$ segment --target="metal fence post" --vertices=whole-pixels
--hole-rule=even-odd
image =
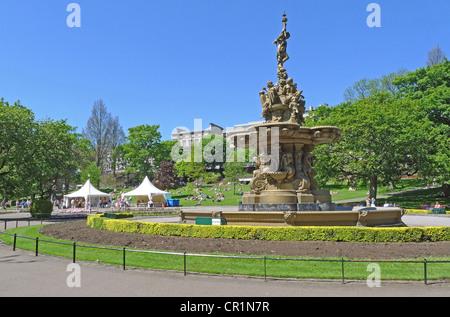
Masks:
[[[427,261],[428,260],[424,259],[424,282],[426,286],[427,284]]]
[[[264,256],[264,280],[266,283],[266,256]]]
[[[125,247],[123,247],[123,270],[127,269],[126,268],[126,254]]]
[[[17,235],[15,232],[14,236],[13,245],[13,251],[15,251],[16,247],[16,243]]]
[[[186,252],[184,252],[184,276],[186,276]]]
[[[36,256],[38,256],[38,243],[39,239],[37,236],[36,238],[35,253]]]
[[[76,242],[74,242],[73,245],[73,263],[77,262],[76,261]]]
[[[342,265],[341,263],[342,269],[342,284],[345,284],[344,277],[344,260],[345,259],[341,258],[341,261]]]

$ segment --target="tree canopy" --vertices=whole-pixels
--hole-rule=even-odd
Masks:
[[[444,183],[450,180],[449,125],[450,78],[449,63],[446,59],[443,63],[392,77],[390,83],[396,87],[391,91],[375,88],[366,95],[362,95],[333,107],[321,106],[306,120],[308,126],[333,125],[342,128],[342,135],[337,143],[318,146],[314,152],[317,158],[316,168],[319,179],[353,178],[370,182],[370,196],[376,197],[377,185],[380,181],[384,183],[392,182],[396,177],[407,174],[419,174],[424,177],[434,179]]]
[[[75,133],[75,128],[67,124],[66,120],[54,120],[50,119],[36,120],[32,111],[24,106],[18,101],[12,105],[0,98],[0,197],[19,198],[32,195],[38,195],[44,198],[49,198],[67,184],[81,166],[81,153],[85,142],[79,134]]]

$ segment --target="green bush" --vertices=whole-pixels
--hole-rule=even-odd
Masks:
[[[48,200],[34,200],[31,205],[30,208],[30,212],[32,217],[35,218],[48,218],[50,217],[53,210],[53,206],[51,202]]]
[[[279,241],[311,241],[315,240],[324,241],[369,242],[423,242],[450,241],[450,227],[393,227],[387,228],[359,227],[343,227],[333,226],[327,227],[316,226],[269,227],[259,226],[235,226],[231,225],[219,226],[193,225],[185,224],[154,223],[123,220],[118,220],[105,218],[98,215],[88,216],[87,225],[93,228],[121,232],[128,232],[157,235],[170,236],[226,238],[231,239],[253,239]]]

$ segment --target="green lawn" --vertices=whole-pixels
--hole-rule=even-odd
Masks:
[[[422,204],[433,204],[437,201],[444,205],[449,206],[450,202],[449,198],[444,199],[439,196],[440,189],[423,189],[410,193],[406,193],[392,196],[388,198],[380,198],[379,201],[384,203],[384,200],[395,203],[403,208],[414,209],[418,208]],[[204,199],[201,203],[202,206],[209,206],[228,205],[237,206],[242,199],[242,196],[238,194],[250,191],[249,185],[236,184],[236,195],[233,194],[233,185],[222,185],[220,189],[225,198],[219,202],[208,197],[216,197],[215,194],[219,192],[219,185],[209,185],[199,186],[202,195]],[[368,195],[368,187],[357,187],[357,191],[350,191],[349,186],[343,182],[341,183],[329,183],[321,189],[326,189],[332,191],[332,201],[339,201],[355,199],[359,199],[364,203]],[[196,206],[198,202],[199,193],[198,188],[192,185],[188,185],[171,191],[173,199],[179,199],[180,206]],[[378,191],[378,195],[418,188],[423,188],[425,182],[420,179],[405,179],[396,181],[395,189],[390,189],[386,186],[379,186]],[[193,197],[197,197],[194,200],[188,199]]]
[[[186,272],[202,272],[207,273],[257,276],[301,278],[342,279],[342,265],[341,258],[320,258],[309,259],[298,257],[285,258],[271,255],[266,258],[253,256],[245,257],[222,257],[216,253],[216,257],[195,256],[187,254],[186,259]],[[38,232],[41,225],[16,228],[6,232],[32,238],[28,239],[18,237],[16,247],[29,250],[35,251],[36,243],[34,238],[39,237],[39,253],[50,254],[68,258],[71,262],[73,255],[73,242],[58,240],[44,236]],[[132,252],[127,248],[125,266],[184,271],[184,253],[174,254],[167,254],[142,252]],[[76,261],[96,261],[123,266],[123,248],[110,246],[96,246],[101,248],[83,247],[81,243],[76,245]],[[424,266],[423,262],[415,263],[380,263],[373,261],[381,266],[381,279],[414,280],[424,280]],[[441,260],[449,261],[450,257],[444,258],[427,258],[427,279],[433,279],[450,278],[450,263],[432,263],[432,261]],[[345,279],[354,279],[365,280],[371,272],[367,271],[369,262],[344,262]],[[0,239],[7,243],[12,244],[13,236],[0,234]],[[59,241],[67,244],[50,243],[46,241]]]
[[[178,188],[177,190],[171,190],[173,200],[174,199],[179,199],[180,206],[196,206],[199,201],[199,196],[203,197],[201,204],[203,206],[213,206],[228,205],[237,206],[242,199],[242,195],[238,194],[250,191],[250,185],[236,184],[235,191],[234,190],[233,185],[221,185],[219,190],[219,185],[206,185],[197,187],[190,185]],[[217,202],[217,196],[215,195],[221,192],[224,198]],[[190,199],[195,196],[195,199]]]

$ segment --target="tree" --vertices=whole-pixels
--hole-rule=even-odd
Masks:
[[[399,76],[407,74],[407,69],[402,68],[395,72],[389,73],[388,75],[384,75],[380,78],[368,79],[364,78],[356,82],[351,86],[345,90],[344,95],[344,101],[353,101],[373,96],[378,93],[383,92],[394,94],[398,92],[398,86],[394,83],[394,79]]]
[[[439,63],[443,62],[445,57],[445,54],[440,48],[438,43],[437,46],[430,51],[428,52],[428,56],[427,65],[430,66],[438,65]]]
[[[32,111],[21,105],[19,101],[12,106],[0,98],[0,194],[3,198],[8,197],[20,198],[25,196],[36,195],[45,198],[49,198],[54,194],[62,189],[63,185],[68,189],[68,179],[72,178],[81,165],[81,161],[84,156],[82,142],[79,135],[74,132],[75,128],[68,125],[66,120],[54,120],[50,119],[36,120]]]
[[[30,161],[32,168],[28,170],[27,175],[34,181],[30,191],[37,194],[42,198],[51,198],[56,192],[60,191],[65,183],[66,179],[74,175],[79,165],[74,154],[74,148],[77,144],[77,135],[75,132],[75,128],[67,124],[66,120],[59,120],[45,119],[47,120],[38,121],[34,135],[34,144],[30,146],[35,147],[34,153]]]
[[[34,132],[36,128],[34,113],[29,109],[21,105],[20,100],[11,105],[2,98],[0,100],[0,194],[3,198],[8,197],[19,197],[27,194],[29,187],[32,183],[27,171],[31,169],[30,165],[30,161],[36,149],[32,147]]]
[[[195,147],[193,144],[188,150],[174,146],[173,148],[172,157],[175,162],[175,167],[177,171],[177,175],[182,178],[186,178],[188,182],[189,181],[199,180],[201,178],[206,174],[206,165],[203,159],[202,151],[196,151]]]
[[[180,183],[180,179],[177,175],[177,171],[175,168],[173,161],[162,161],[153,181],[153,182],[157,187],[165,190],[169,189],[173,189],[178,187]]]
[[[201,141],[202,149],[202,159],[206,166],[212,168],[218,167],[221,171],[223,169],[223,165],[227,162],[228,158],[232,158],[233,153],[230,149],[230,145],[228,141],[222,135],[216,134],[211,134],[202,138],[202,143]]]
[[[96,164],[95,162],[89,162],[82,171],[80,175],[80,179],[82,183],[85,183],[89,178],[92,185],[98,188],[100,185],[100,178],[101,172],[99,168]]]
[[[329,116],[314,121],[313,117],[307,125],[333,125],[342,129],[341,138],[335,143],[317,146],[314,155],[318,158],[315,167],[318,173],[318,178],[333,179],[344,177],[356,177],[360,180],[370,182],[370,196],[376,198],[378,185],[380,181],[385,184],[391,182],[399,175],[416,173],[420,164],[424,161],[426,154],[422,145],[429,136],[426,132],[429,125],[426,120],[417,116],[420,107],[418,102],[402,99],[387,93],[378,93],[371,97],[341,104],[326,112]]]
[[[224,165],[224,174],[229,180],[233,182],[234,186],[233,189],[233,193],[235,196],[235,186],[237,181],[239,181],[239,177],[245,173],[244,169],[243,164],[242,162],[226,162]]]
[[[100,100],[95,101],[93,106],[91,115],[88,120],[87,125],[83,130],[83,135],[91,141],[94,151],[96,164],[103,172],[105,159],[109,157],[116,147],[124,141],[124,133],[119,121],[118,117],[113,118],[111,114],[107,110],[106,106],[101,98]]]
[[[117,116],[112,120],[111,124],[110,145],[110,149],[108,153],[109,156],[111,161],[111,165],[113,170],[113,175],[115,176],[118,159],[120,159],[120,155],[117,155],[120,153],[121,149],[120,148],[117,152],[116,150],[118,147],[122,145],[125,141],[125,135],[122,127],[120,123],[119,122],[119,117]]]
[[[128,172],[135,172],[142,178],[146,176],[152,176],[159,166],[160,161],[155,161],[155,157],[161,157],[161,153],[163,146],[161,146],[161,135],[159,131],[159,125],[149,125],[145,124],[134,127],[128,129],[128,135],[126,138],[127,142],[123,144],[122,149],[128,165],[125,170]]]
[[[428,119],[430,124],[427,132],[429,136],[429,140],[422,145],[427,150],[427,159],[422,165],[420,169],[421,175],[434,180],[442,184],[442,195],[450,196],[450,63],[446,58],[438,64],[421,68],[395,79],[395,84],[399,86],[402,98],[418,102],[420,106],[417,116]]]

